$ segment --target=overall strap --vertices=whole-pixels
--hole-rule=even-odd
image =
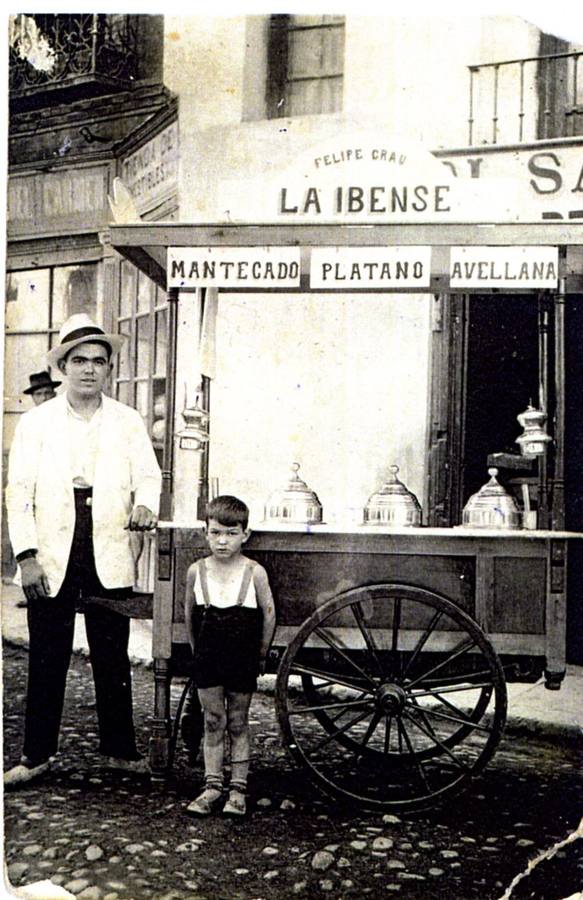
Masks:
[[[207,572],[205,560],[204,558],[199,560],[198,568],[200,579],[200,584],[203,596],[204,605],[207,609],[210,605],[210,598],[209,594]]]
[[[251,580],[253,576],[253,572],[255,564],[254,562],[247,563],[244,571],[236,605],[242,606],[244,603]]]

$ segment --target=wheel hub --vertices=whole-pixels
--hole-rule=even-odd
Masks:
[[[385,714],[392,715],[399,714],[403,709],[405,705],[406,695],[405,691],[399,686],[393,683],[387,683],[380,685],[377,691],[377,702]]]

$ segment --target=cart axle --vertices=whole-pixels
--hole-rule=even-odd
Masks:
[[[376,696],[377,702],[384,713],[388,715],[396,715],[402,712],[404,708],[406,699],[406,693],[401,687],[393,683],[386,683],[379,686]]]

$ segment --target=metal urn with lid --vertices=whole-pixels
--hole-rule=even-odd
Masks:
[[[546,451],[547,446],[553,439],[545,432],[544,427],[547,417],[545,411],[535,409],[530,403],[526,410],[517,416],[517,420],[524,430],[523,432],[516,440],[520,448],[521,454],[525,456],[532,456],[543,455]]]
[[[291,476],[286,486],[273,492],[270,496],[265,506],[265,521],[283,524],[291,523],[304,524],[321,524],[323,515],[322,506],[315,492],[308,487],[298,474],[300,467],[299,463],[293,463],[291,467]]]
[[[379,525],[397,527],[413,527],[421,525],[422,509],[417,499],[397,477],[399,470],[398,465],[391,465],[390,470],[391,474],[380,490],[371,495],[364,509],[364,525]]]
[[[502,529],[519,529],[521,525],[521,515],[515,500],[500,484],[497,480],[498,468],[488,468],[490,480],[477,492],[470,497],[463,511],[463,527]]]

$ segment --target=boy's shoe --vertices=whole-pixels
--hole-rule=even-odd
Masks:
[[[150,768],[147,760],[143,757],[136,760],[131,760],[114,757],[104,757],[103,765],[108,769],[125,772],[132,774],[143,775],[150,775]]]
[[[4,773],[3,780],[4,788],[8,790],[13,789],[30,782],[39,777],[50,769],[51,763],[51,758],[45,761],[36,765],[31,765],[28,760],[24,760],[19,764]]]
[[[227,801],[223,809],[223,814],[228,816],[239,817],[245,816],[247,811],[246,806],[246,798],[244,794],[236,790],[231,790]]]
[[[186,812],[190,815],[201,817],[210,815],[219,802],[222,796],[222,792],[217,788],[206,787],[201,794],[186,807]]]

